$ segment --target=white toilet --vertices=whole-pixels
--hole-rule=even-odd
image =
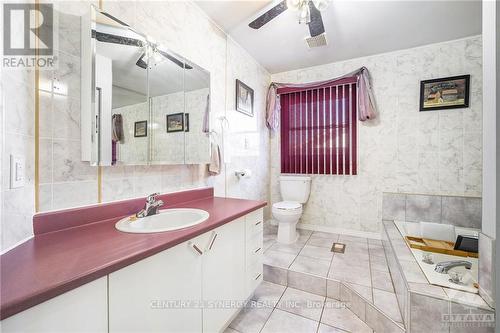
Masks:
[[[298,235],[296,230],[296,226],[302,214],[302,204],[307,202],[310,192],[310,188],[311,178],[306,176],[280,176],[280,188],[283,201],[274,203],[272,207],[272,215],[278,222],[278,233],[277,240],[279,243],[290,244],[296,242]]]

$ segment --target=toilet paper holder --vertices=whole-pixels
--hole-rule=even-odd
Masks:
[[[235,171],[235,175],[238,179],[245,178],[250,178],[251,176],[251,170],[247,169],[242,169],[244,170],[239,170]]]

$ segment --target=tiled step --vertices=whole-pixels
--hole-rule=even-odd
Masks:
[[[292,245],[284,245],[274,242],[275,228],[268,225],[265,230],[264,280],[344,302],[352,312],[356,314],[360,319],[377,332],[405,332],[404,327],[389,273],[385,256],[379,241],[356,237],[306,231],[301,229],[299,241]],[[334,254],[329,250],[334,241],[347,244],[345,254]]]
[[[400,311],[396,304],[389,304],[390,307],[382,310],[371,301],[363,296],[359,289],[348,283],[326,278],[316,276],[311,274],[293,271],[279,267],[275,267],[265,264],[264,267],[264,281],[278,284],[301,290],[310,293],[323,296],[343,302],[346,307],[376,332],[405,332],[404,324],[394,321],[387,312]]]
[[[373,330],[360,319],[340,301],[269,282],[263,281],[257,289],[251,299],[229,325],[224,333],[266,333],[289,332],[312,333],[337,333],[342,332],[373,333]]]

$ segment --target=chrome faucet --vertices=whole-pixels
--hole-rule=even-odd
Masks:
[[[439,273],[445,274],[446,272],[447,274],[450,269],[457,267],[463,266],[467,269],[471,269],[472,267],[472,263],[468,261],[462,260],[456,260],[454,261],[446,261],[437,263],[435,268],[434,270]]]
[[[147,196],[145,205],[143,209],[137,213],[136,212],[136,217],[139,218],[143,218],[149,216],[158,214],[159,207],[163,206],[164,202],[161,200],[157,200],[156,198],[159,194],[160,193],[155,193]]]

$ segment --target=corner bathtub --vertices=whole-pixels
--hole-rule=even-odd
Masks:
[[[430,284],[477,294],[479,290],[474,286],[478,279],[478,258],[463,257],[425,251],[418,249],[410,248],[411,251],[416,261]],[[457,260],[465,260],[472,263],[472,269],[466,269],[463,267],[457,267],[449,270],[462,273],[462,280],[460,284],[451,282],[449,274],[445,273],[439,273],[434,270],[437,263],[445,261],[454,261]],[[397,228],[403,237],[407,236],[420,237],[420,223],[416,222],[394,221]],[[461,235],[472,235],[477,236],[479,231],[476,229],[456,227],[455,230],[456,236]],[[432,254],[433,264],[426,263],[422,260],[425,253]]]

